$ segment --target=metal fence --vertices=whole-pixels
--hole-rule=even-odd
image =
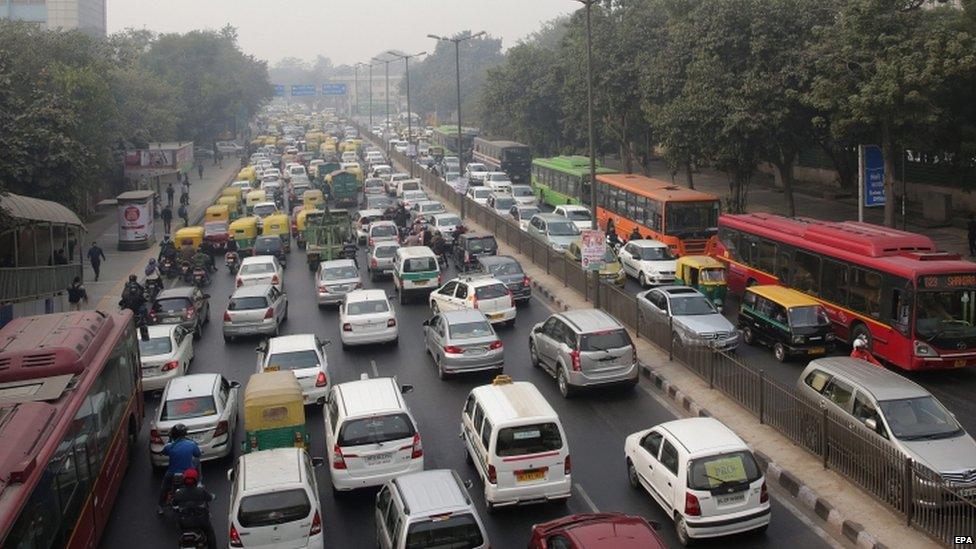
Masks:
[[[647,317],[639,306],[637,298],[610,284],[599,283],[577,264],[521,230],[514,220],[505,218],[457,193],[441,179],[415,165],[414,170],[423,182],[446,202],[459,209],[463,200],[468,216],[562,282],[591,301],[599,290],[601,307],[644,338],[668,352],[671,360],[676,360],[757,417],[759,421],[772,427],[796,444],[818,457],[826,468],[836,471],[905,517],[906,523],[926,533],[944,545],[952,545],[955,536],[976,535],[976,487],[963,489],[944,481],[939,474],[907,458],[861,424],[849,418],[834,417],[825,410],[800,398],[794,388],[767,378],[763,370],[756,371],[742,363],[734,354],[714,351],[708,347],[684,344],[669,324]],[[411,160],[395,151],[391,157],[402,166],[408,166]]]
[[[82,265],[78,263],[65,265],[7,268],[0,269],[0,300],[7,301],[33,299],[52,295],[66,290],[75,277],[82,277]]]

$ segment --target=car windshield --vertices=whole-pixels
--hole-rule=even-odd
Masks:
[[[829,325],[829,320],[823,307],[816,305],[808,306],[793,307],[789,309],[789,323],[791,327],[816,327]]]
[[[486,172],[488,168],[484,165],[479,163],[472,163],[468,165],[469,172]]]
[[[548,222],[548,234],[552,236],[575,236],[580,234],[580,232],[576,225],[569,221],[554,220]]]
[[[563,445],[560,431],[556,423],[544,423],[540,424],[503,428],[498,431],[495,454],[500,457],[516,456],[555,451],[560,449]]]
[[[614,329],[610,330],[582,335],[580,339],[580,349],[582,352],[603,351],[631,346],[632,341],[628,333],[622,329]]]
[[[389,197],[383,196],[372,196],[367,199],[367,206],[371,208],[380,209],[384,209],[393,204],[393,199]]]
[[[471,514],[452,515],[411,523],[408,531],[405,545],[406,549],[429,549],[433,548],[448,549],[467,549],[480,547],[484,544],[484,540],[479,525]]]
[[[444,205],[438,202],[433,203],[425,204],[420,205],[420,210],[425,213],[437,212],[441,212],[445,210]]]
[[[528,220],[532,218],[532,217],[541,211],[537,208],[522,208],[518,210],[519,212],[519,216],[520,220]]]
[[[435,271],[438,270],[437,260],[433,257],[422,257],[418,258],[413,258],[407,259],[404,263],[404,272],[410,273]]]
[[[494,299],[503,297],[508,295],[508,288],[503,284],[498,283],[489,285],[477,287],[475,291],[475,295],[477,299]]]
[[[404,199],[416,202],[422,201],[427,199],[427,195],[422,191],[414,190],[403,192]]]
[[[475,188],[472,190],[474,198],[488,198],[493,191],[487,188]]]
[[[892,433],[896,438],[903,440],[930,440],[955,437],[965,432],[947,410],[931,395],[922,397],[882,401],[878,403]]]
[[[453,216],[446,217],[437,218],[436,222],[438,227],[451,226],[458,226],[461,222],[459,217]]]
[[[515,203],[515,199],[513,197],[509,197],[496,197],[494,201],[494,209],[506,211],[512,207]]]
[[[531,187],[525,186],[512,186],[511,190],[514,197],[529,197],[534,196],[534,192],[532,191]]]
[[[445,177],[445,178],[447,182],[451,182],[459,179],[460,175],[458,172],[448,172]]]
[[[275,370],[292,370],[310,368],[321,366],[317,353],[313,350],[308,349],[303,350],[272,354],[266,361],[266,369]]]
[[[311,513],[311,504],[304,489],[290,489],[288,490],[281,490],[243,497],[240,503],[237,519],[241,526],[247,528],[266,526],[275,526],[304,519]]]
[[[389,304],[384,300],[372,300],[368,301],[352,302],[347,305],[347,315],[358,315],[384,313],[389,311]]]
[[[711,269],[702,269],[699,273],[700,281],[703,282],[720,283],[725,281],[725,269],[713,268]]]
[[[744,487],[759,479],[761,475],[760,469],[751,452],[743,450],[735,452],[724,453],[696,459],[690,461],[688,467],[688,487],[694,490],[710,491],[714,489],[738,487]]]
[[[489,251],[493,251],[497,249],[497,244],[494,238],[489,236],[473,238],[467,239],[467,250],[473,253],[481,253]]]
[[[235,297],[230,300],[227,307],[228,311],[237,311],[248,310],[263,309],[268,307],[267,299],[263,296],[254,296],[252,297]]]
[[[271,274],[275,272],[275,269],[272,263],[263,262],[259,263],[251,263],[243,265],[240,269],[239,274],[244,275]]]
[[[384,184],[383,184],[382,180],[378,179],[369,179],[364,182],[365,187],[383,187]]]
[[[455,323],[448,324],[449,335],[452,340],[460,340],[486,337],[494,335],[494,331],[487,321],[479,321]]]
[[[163,337],[155,337],[145,341],[140,338],[139,341],[139,345],[140,355],[145,356],[165,355],[171,353],[173,348],[171,339],[168,335]]]
[[[920,339],[937,347],[947,349],[959,348],[963,346],[969,348],[976,347],[976,313],[973,308],[976,301],[976,290],[968,289],[958,289],[942,291],[918,291],[916,303],[916,333]]]
[[[180,399],[167,400],[163,406],[160,415],[160,421],[171,421],[182,420],[215,415],[217,413],[215,401],[212,395],[198,396]]]
[[[704,315],[717,314],[717,311],[711,301],[704,297],[697,295],[687,297],[673,298],[671,300],[672,314],[676,316]]]
[[[323,267],[321,279],[325,280],[333,280],[358,278],[358,271],[355,266],[351,265],[346,266],[330,267]]]
[[[523,271],[518,263],[514,261],[509,261],[503,262],[489,264],[487,270],[494,276],[522,275]]]
[[[371,444],[378,444],[389,441],[413,437],[415,430],[411,419],[405,413],[380,415],[346,421],[339,430],[338,444],[343,447]]]
[[[638,249],[639,260],[648,261],[672,260],[675,258],[671,253],[669,248],[665,247],[642,247]]]
[[[585,210],[570,209],[566,211],[566,217],[573,221],[589,221],[592,219],[591,215],[589,211]]]
[[[163,313],[181,313],[190,306],[190,300],[186,298],[165,298],[163,299],[159,299],[155,302],[154,309]]]

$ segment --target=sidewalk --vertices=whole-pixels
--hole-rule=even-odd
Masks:
[[[128,274],[136,274],[142,279],[144,268],[150,257],[158,256],[159,244],[163,237],[163,222],[159,219],[155,219],[156,244],[146,250],[122,251],[117,250],[118,232],[117,213],[114,207],[105,212],[102,216],[87,224],[87,238],[84,249],[86,253],[91,241],[96,241],[103,250],[107,259],[101,263],[100,281],[95,282],[93,272],[86,262],[83,272],[89,299],[88,307],[99,310],[115,310]],[[190,195],[189,218],[192,224],[200,220],[208,206],[212,205],[219,192],[239,172],[239,165],[235,158],[226,160],[222,169],[208,163],[202,180],[193,172],[190,176]],[[172,223],[172,232],[182,227],[182,221],[177,218]],[[163,200],[164,205],[166,200],[164,187]],[[180,193],[177,188],[176,200]]]

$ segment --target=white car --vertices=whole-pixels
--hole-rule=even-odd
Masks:
[[[401,198],[402,202],[407,209],[410,209],[414,203],[430,200],[427,195],[423,190],[411,190],[409,191],[404,191]]]
[[[280,291],[284,292],[284,282],[283,269],[275,256],[252,256],[243,259],[235,281],[236,287],[253,285],[270,284],[274,286]]]
[[[231,342],[235,337],[260,335],[278,335],[281,324],[287,320],[288,310],[287,294],[278,290],[274,285],[266,284],[250,285],[236,289],[229,299],[228,304],[223,316],[222,333],[225,342]]]
[[[229,381],[220,374],[206,373],[188,375],[172,379],[166,385],[150,427],[150,458],[153,466],[158,468],[167,467],[170,458],[162,452],[169,439],[169,433],[173,426],[182,423],[187,427],[188,435],[200,448],[202,461],[221,458],[232,454],[234,435],[237,424],[239,383]]]
[[[489,172],[485,178],[485,185],[496,192],[504,192],[508,193],[511,192],[512,183],[510,180],[508,175],[504,172]]]
[[[630,435],[625,440],[624,448],[629,480],[632,487],[645,490],[673,519],[678,540],[685,546],[697,539],[724,536],[753,530],[764,531],[770,523],[771,509],[765,478],[754,457],[745,442],[726,426],[713,418],[700,417],[673,420]]]
[[[380,178],[388,181],[389,176],[393,173],[393,168],[386,164],[379,164],[372,167],[370,175],[373,177]]]
[[[245,194],[253,189],[250,180],[238,180],[231,183],[230,187],[239,188],[243,194]]]
[[[519,205],[533,206],[537,205],[537,199],[530,185],[512,185],[510,189],[511,194]]]
[[[428,200],[414,203],[409,212],[411,221],[413,221],[420,217],[424,217],[425,218],[430,215],[446,213],[446,209],[443,203],[433,200]]]
[[[483,205],[487,205],[488,199],[492,192],[491,188],[483,187],[469,187],[467,191],[467,197],[479,204]]]
[[[439,231],[447,243],[452,243],[454,239],[454,233],[457,227],[462,224],[461,220],[456,214],[450,213],[440,213],[429,216],[429,225],[435,230]]]
[[[384,291],[375,289],[364,290],[360,289],[348,293],[339,310],[340,335],[343,346],[398,342],[398,327],[395,312]]]
[[[341,156],[341,162],[346,163],[350,163],[357,162],[358,158],[355,151],[344,151]]]
[[[388,220],[380,220],[370,224],[367,234],[367,239],[366,244],[371,247],[380,242],[388,242],[399,243],[399,233],[395,222]]]
[[[163,389],[169,380],[187,373],[194,354],[193,343],[193,331],[186,328],[179,324],[158,324],[148,326],[149,334],[149,340],[139,339],[142,385],[143,391],[154,391]]]
[[[537,214],[541,212],[538,206],[534,205],[526,205],[518,204],[509,209],[509,214],[518,224],[521,230],[527,231],[530,220]]]
[[[493,210],[496,215],[504,217],[517,203],[513,196],[506,192],[493,192],[490,195],[486,205]]]
[[[289,178],[301,178],[308,179],[308,174],[305,167],[299,163],[295,165],[291,165],[288,169]]]
[[[329,389],[331,377],[329,371],[325,348],[329,344],[321,342],[313,333],[273,337],[258,347],[257,358],[257,372],[291,370],[301,387],[304,404],[323,404]]]
[[[444,311],[467,309],[477,309],[483,312],[492,324],[506,322],[510,325],[514,325],[517,312],[513,294],[503,282],[491,276],[478,274],[463,276],[450,280],[429,295],[429,304],[434,315]]]
[[[367,252],[367,268],[370,281],[376,281],[380,276],[392,276],[396,251],[400,246],[397,240],[388,240],[376,242],[370,246]]]
[[[271,201],[261,202],[255,204],[252,208],[252,215],[258,218],[257,222],[259,227],[261,226],[264,218],[279,212],[276,202]]]
[[[368,238],[369,228],[371,224],[382,219],[384,213],[383,210],[375,209],[364,209],[357,212],[357,218],[355,222],[355,228],[357,235],[357,241],[361,244],[366,244]]]
[[[320,307],[327,304],[341,304],[348,292],[362,288],[362,284],[356,263],[351,259],[339,259],[320,262],[316,276],[316,290],[317,302]]]
[[[618,258],[625,273],[638,280],[642,287],[653,285],[671,284],[675,281],[676,262],[667,245],[655,240],[647,239],[629,241],[618,253]]]
[[[553,213],[564,217],[572,221],[581,231],[592,228],[592,215],[588,207],[580,205],[571,205],[567,204],[558,206],[554,209]]]
[[[465,173],[470,183],[473,184],[477,183],[482,184],[490,171],[488,167],[481,163],[468,163],[465,168]]]

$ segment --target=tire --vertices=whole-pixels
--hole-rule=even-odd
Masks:
[[[486,511],[490,514],[494,514],[496,510],[496,508],[494,504],[490,502],[485,497],[485,505]]]
[[[743,330],[743,340],[746,344],[751,345],[755,345],[755,339],[753,331],[750,327],[744,327]]]
[[[440,313],[439,308],[439,307],[436,302],[432,302],[431,305],[431,310],[433,315],[437,315]]]
[[[675,515],[674,522],[675,532],[679,542],[683,546],[687,547],[694,544],[694,540],[688,535],[686,523],[684,517],[677,513]]]
[[[776,343],[773,347],[773,352],[774,356],[778,362],[783,363],[787,361],[789,357],[785,347],[784,347],[782,343]]]
[[[285,308],[281,323],[283,323],[287,321],[288,319],[288,307],[286,304]]]
[[[627,465],[628,480],[631,487],[638,490],[641,486],[635,467],[630,459],[627,459],[626,465]]]
[[[755,529],[751,532],[751,535],[758,537],[766,536],[765,535],[766,533],[769,525],[767,524]]]
[[[572,387],[568,383],[564,369],[560,366],[557,372],[557,385],[559,389],[560,393],[563,397],[568,399],[573,395],[574,391]]]
[[[444,370],[440,360],[435,357],[435,366],[437,369],[438,378],[443,381],[450,379],[450,375]]]
[[[231,336],[224,335],[223,338],[225,344],[233,342],[233,337]]]
[[[466,464],[472,466],[474,465],[474,461],[470,453],[465,444],[465,446],[463,446]]]
[[[643,272],[640,272],[638,277],[638,281],[641,287],[643,288],[647,288],[648,286],[645,276]]]
[[[530,359],[532,366],[537,368],[540,367],[540,362],[539,358],[534,341],[530,340],[529,345],[529,349]]]
[[[280,334],[280,322],[278,323],[276,323],[274,331],[272,335],[274,337],[278,337]]]
[[[398,303],[401,305],[405,305],[406,303],[405,293],[402,289],[398,289]]]
[[[377,278],[375,272],[374,272],[371,270],[369,270],[369,280],[372,282],[376,282]]]
[[[198,323],[195,328],[193,334],[193,338],[194,340],[198,340],[201,338],[202,334],[202,330],[200,324]]]

